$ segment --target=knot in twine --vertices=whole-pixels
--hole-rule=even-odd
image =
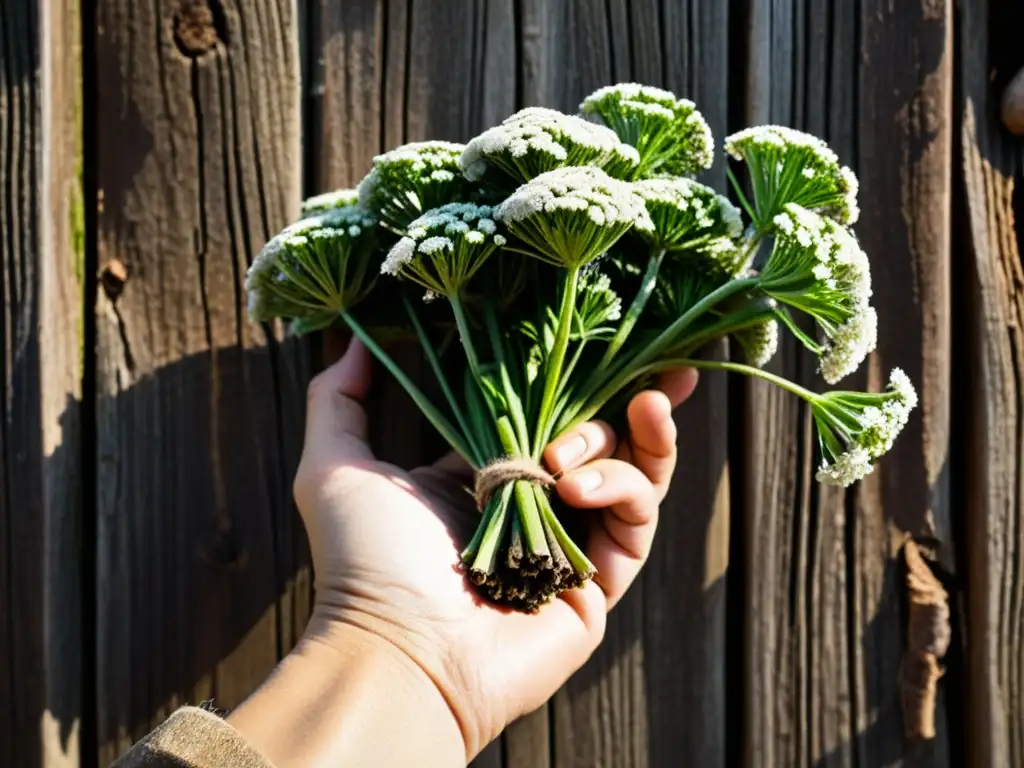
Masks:
[[[547,488],[554,486],[558,479],[557,475],[553,475],[531,459],[523,458],[504,458],[486,465],[476,472],[474,495],[478,510],[482,513],[496,492],[505,484],[522,480]]]
[[[907,569],[906,581],[909,599],[908,639],[900,674],[906,736],[916,739],[931,739],[935,737],[935,711],[938,679],[944,674],[938,660],[946,654],[950,641],[950,616],[948,595],[925,561],[916,542],[909,538],[903,546]]]

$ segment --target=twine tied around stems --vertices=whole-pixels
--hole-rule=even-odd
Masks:
[[[477,471],[475,479],[474,496],[478,510],[482,513],[499,488],[507,483],[523,480],[547,488],[554,486],[558,479],[558,475],[553,475],[531,459],[509,457],[491,462]]]
[[[906,582],[909,596],[908,640],[900,671],[900,683],[906,736],[913,739],[931,739],[935,737],[935,713],[937,684],[944,671],[938,661],[948,650],[951,634],[948,595],[925,561],[916,542],[908,538],[903,547],[907,570]]]

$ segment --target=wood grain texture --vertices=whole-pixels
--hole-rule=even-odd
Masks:
[[[82,668],[81,647],[81,423],[83,259],[80,121],[81,107],[79,8],[75,0],[7,3],[0,6],[0,564],[0,695],[4,702],[0,723],[0,763],[12,766],[73,766],[79,762]]]
[[[853,698],[857,762],[866,765],[904,763],[934,766],[949,764],[949,732],[943,709],[941,688],[935,740],[917,745],[904,740],[898,681],[906,621],[904,588],[896,556],[903,534],[927,537],[938,543],[940,561],[951,571],[955,560],[949,499],[950,317],[950,213],[951,209],[953,60],[951,0],[922,0],[894,5],[884,0],[861,1],[862,66],[859,73],[858,134],[862,214],[858,234],[872,261],[874,299],[879,314],[879,344],[868,369],[871,388],[883,387],[891,367],[903,367],[918,388],[921,404],[899,439],[873,475],[860,484],[855,491],[851,557],[853,561]]]
[[[1020,470],[1024,448],[1021,438],[1022,323],[1024,319],[1024,274],[1021,267],[1021,185],[1024,180],[1024,154],[1021,144],[999,126],[997,107],[1002,88],[1024,62],[1013,31],[1024,22],[1024,8],[989,0],[962,7],[959,32],[961,99],[958,104],[963,202],[959,210],[966,223],[963,243],[970,296],[970,321],[965,323],[970,405],[964,458],[968,475],[965,516],[968,589],[966,691],[967,695],[966,750],[975,766],[1017,765],[1024,761],[1024,736],[1019,725],[1024,694],[1021,671],[1024,598],[1019,576],[1024,559]]]
[[[300,173],[299,70],[295,5],[288,0],[141,2],[106,0],[97,7],[98,262],[105,283],[97,302],[98,602],[97,700],[100,760],[104,765],[178,705],[212,699],[217,707],[234,707],[267,675],[306,619],[295,612],[309,608],[302,537],[289,494],[303,425],[305,366],[302,346],[280,338],[279,330],[247,323],[242,283],[249,258],[298,210]],[[119,286],[108,277],[118,271],[127,277]]]
[[[730,552],[731,522],[730,469],[727,459],[728,437],[733,418],[728,402],[728,384],[725,375],[706,375],[692,398],[675,414],[679,435],[679,460],[668,497],[662,505],[659,528],[643,582],[644,613],[643,626],[649,737],[644,764],[654,767],[671,764],[713,766],[725,765],[729,724],[726,714],[726,673],[733,659],[727,659],[726,614],[727,580],[731,573]],[[727,132],[729,97],[729,6],[714,0],[690,0],[685,3],[661,3],[660,14],[633,4],[633,53],[637,62],[652,57],[661,48],[656,67],[663,73],[661,83],[681,97],[691,98],[706,117],[719,147]],[[720,156],[701,180],[726,192],[725,161]],[[634,77],[655,78],[655,66],[637,66]],[[724,345],[711,353],[724,357]]]
[[[746,382],[744,537],[746,566],[744,736],[743,760],[746,765],[853,765],[847,570],[845,492],[814,482],[813,432],[807,407],[790,395],[760,381]],[[845,163],[855,164],[854,122],[856,69],[858,62],[854,0],[826,4],[781,0],[752,3],[746,26],[749,44],[745,76],[745,125],[776,123],[803,129],[825,138]],[[769,369],[813,389],[823,388],[813,357],[787,335]]]

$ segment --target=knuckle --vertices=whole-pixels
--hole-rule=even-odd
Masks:
[[[325,373],[319,373],[311,379],[307,387],[307,404],[311,403],[319,397],[322,390],[327,386],[326,381]]]

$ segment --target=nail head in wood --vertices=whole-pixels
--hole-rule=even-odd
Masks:
[[[1024,68],[1022,68],[1010,82],[1003,94],[1001,113],[1003,123],[1010,132],[1019,136],[1024,136]]]

